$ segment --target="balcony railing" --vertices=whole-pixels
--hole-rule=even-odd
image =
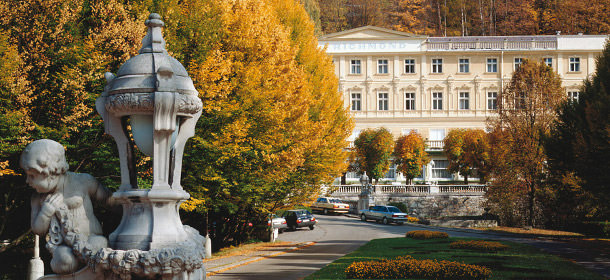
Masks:
[[[456,50],[479,49],[495,49],[500,50],[504,49],[508,50],[513,49],[557,49],[557,39],[553,37],[517,36],[519,37],[487,37],[481,36],[483,37],[432,37],[428,39],[426,46],[428,50]]]
[[[411,193],[418,194],[433,193],[449,194],[454,193],[482,193],[487,191],[487,186],[478,184],[470,184],[468,185],[376,185],[370,186],[373,188],[373,192],[378,194],[385,193],[389,194],[394,193],[404,194]],[[363,190],[361,185],[337,185],[333,193],[334,194],[354,194],[359,193]]]
[[[426,143],[429,151],[430,150],[442,150],[444,146],[443,141],[444,140],[427,140]]]

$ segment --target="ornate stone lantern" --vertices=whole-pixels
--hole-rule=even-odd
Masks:
[[[123,215],[120,225],[109,237],[110,246],[116,250],[133,250],[144,251],[165,250],[165,254],[175,255],[188,254],[186,258],[195,259],[203,255],[203,244],[187,244],[191,242],[204,242],[201,236],[194,229],[182,225],[179,215],[179,205],[189,198],[189,194],[182,189],[180,181],[183,152],[187,139],[194,135],[195,125],[201,114],[202,105],[192,81],[184,67],[166,52],[161,28],[165,25],[158,14],[151,14],[146,22],[149,31],[142,41],[143,45],[138,54],[124,63],[115,75],[106,72],[107,87],[96,102],[96,106],[104,121],[106,133],[114,137],[117,144],[120,159],[121,183],[119,190],[113,194],[113,198],[123,205]],[[151,189],[142,189],[138,187],[134,148],[153,158],[153,182]],[[174,279],[195,279],[187,277]]]
[[[370,206],[374,204],[374,200],[371,193],[371,190],[369,182],[369,178],[366,174],[366,170],[360,178],[360,182],[362,186],[361,189],[361,193],[357,196],[359,197],[358,204],[358,215],[360,210],[368,209],[369,207]]]

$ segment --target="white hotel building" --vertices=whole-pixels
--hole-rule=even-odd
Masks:
[[[319,37],[319,43],[332,56],[346,107],[350,108],[355,120],[355,127],[351,142],[363,129],[382,127],[388,128],[395,137],[415,130],[426,138],[434,164],[431,175],[434,181],[460,180],[457,176],[446,171],[447,161],[442,152],[442,140],[451,128],[486,128],[486,118],[494,115],[498,96],[504,86],[509,83],[513,72],[524,59],[541,60],[561,76],[568,98],[578,98],[581,82],[595,72],[595,57],[601,53],[607,36],[601,35],[492,36],[452,37],[433,37],[421,36],[370,26],[348,30]],[[391,169],[385,181],[403,181],[402,177]],[[348,173],[348,181],[357,180],[356,175]]]

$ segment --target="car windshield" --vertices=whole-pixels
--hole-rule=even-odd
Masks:
[[[387,207],[389,212],[394,213],[401,213],[400,209],[396,208],[398,207],[391,206],[389,206]]]
[[[333,203],[342,203],[340,199],[330,199],[330,202]]]

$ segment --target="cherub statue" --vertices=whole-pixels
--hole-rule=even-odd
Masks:
[[[102,234],[102,229],[101,225],[94,215],[91,198],[103,203],[108,203],[111,196],[109,189],[105,188],[92,175],[69,172],[64,149],[62,145],[52,140],[42,139],[30,143],[22,153],[20,163],[27,175],[27,183],[37,191],[32,197],[31,204],[31,222],[32,232],[42,236],[48,233],[47,249],[52,253],[51,268],[56,274],[66,274],[76,272],[83,264],[78,255],[84,250],[80,247],[87,246],[86,250],[94,252],[107,246],[107,240]]]

